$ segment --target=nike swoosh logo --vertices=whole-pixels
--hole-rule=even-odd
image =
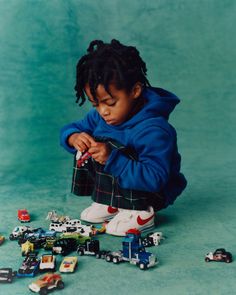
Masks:
[[[154,216],[154,213],[153,215],[146,219],[143,219],[138,215],[137,219],[137,223],[140,225],[144,225],[151,220]]]
[[[119,210],[116,208],[114,208],[110,206],[109,205],[107,211],[108,209],[108,213],[112,214],[117,212]]]

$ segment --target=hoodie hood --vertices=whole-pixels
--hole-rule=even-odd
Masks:
[[[143,94],[145,98],[147,98],[148,102],[144,108],[144,110],[143,108],[144,113],[148,113],[148,115],[153,114],[153,116],[162,116],[167,119],[168,119],[170,114],[174,109],[176,105],[180,102],[179,98],[174,94],[168,91],[161,88],[146,88]]]
[[[178,97],[172,93],[168,91],[161,88],[147,87],[143,92],[143,96],[146,98],[147,102],[141,110],[131,118],[127,121],[121,124],[122,125],[111,126],[114,128],[126,128],[131,127],[143,120],[152,118],[163,117],[167,120],[168,120],[170,114],[174,109],[175,107],[180,101]]]

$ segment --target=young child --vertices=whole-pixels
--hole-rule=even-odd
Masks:
[[[91,42],[86,54],[78,61],[75,89],[78,103],[81,99],[80,107],[88,99],[93,107],[82,120],[66,125],[61,132],[61,145],[69,152],[74,154],[78,151],[83,153],[87,151],[91,156],[87,164],[79,168],[75,159],[72,187],[72,192],[78,195],[92,195],[93,203],[81,213],[81,219],[93,223],[99,223],[111,218],[106,228],[106,232],[113,235],[124,236],[127,230],[134,227],[141,231],[153,227],[155,213],[173,203],[186,186],[185,177],[180,172],[180,166],[181,158],[177,148],[176,130],[168,123],[169,115],[180,101],[175,95],[163,89],[151,87],[146,77],[146,65],[135,47],[122,45],[119,41],[113,39],[110,44],[96,39]]]

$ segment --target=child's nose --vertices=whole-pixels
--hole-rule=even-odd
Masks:
[[[105,106],[101,106],[100,109],[100,113],[102,116],[106,116],[109,115],[109,111],[107,107]]]

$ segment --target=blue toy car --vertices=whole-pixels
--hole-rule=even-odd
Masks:
[[[18,270],[17,273],[17,277],[34,277],[38,271],[39,267],[40,260],[39,262],[39,260],[34,253],[31,253],[24,259],[21,266]]]
[[[56,232],[54,231],[49,230],[45,230],[41,228],[36,228],[38,229],[35,229],[31,232],[26,232],[18,241],[19,245],[20,245],[28,240],[29,241],[33,243],[36,242],[40,242],[38,243],[43,244],[46,240],[48,238],[55,238],[56,236]]]

